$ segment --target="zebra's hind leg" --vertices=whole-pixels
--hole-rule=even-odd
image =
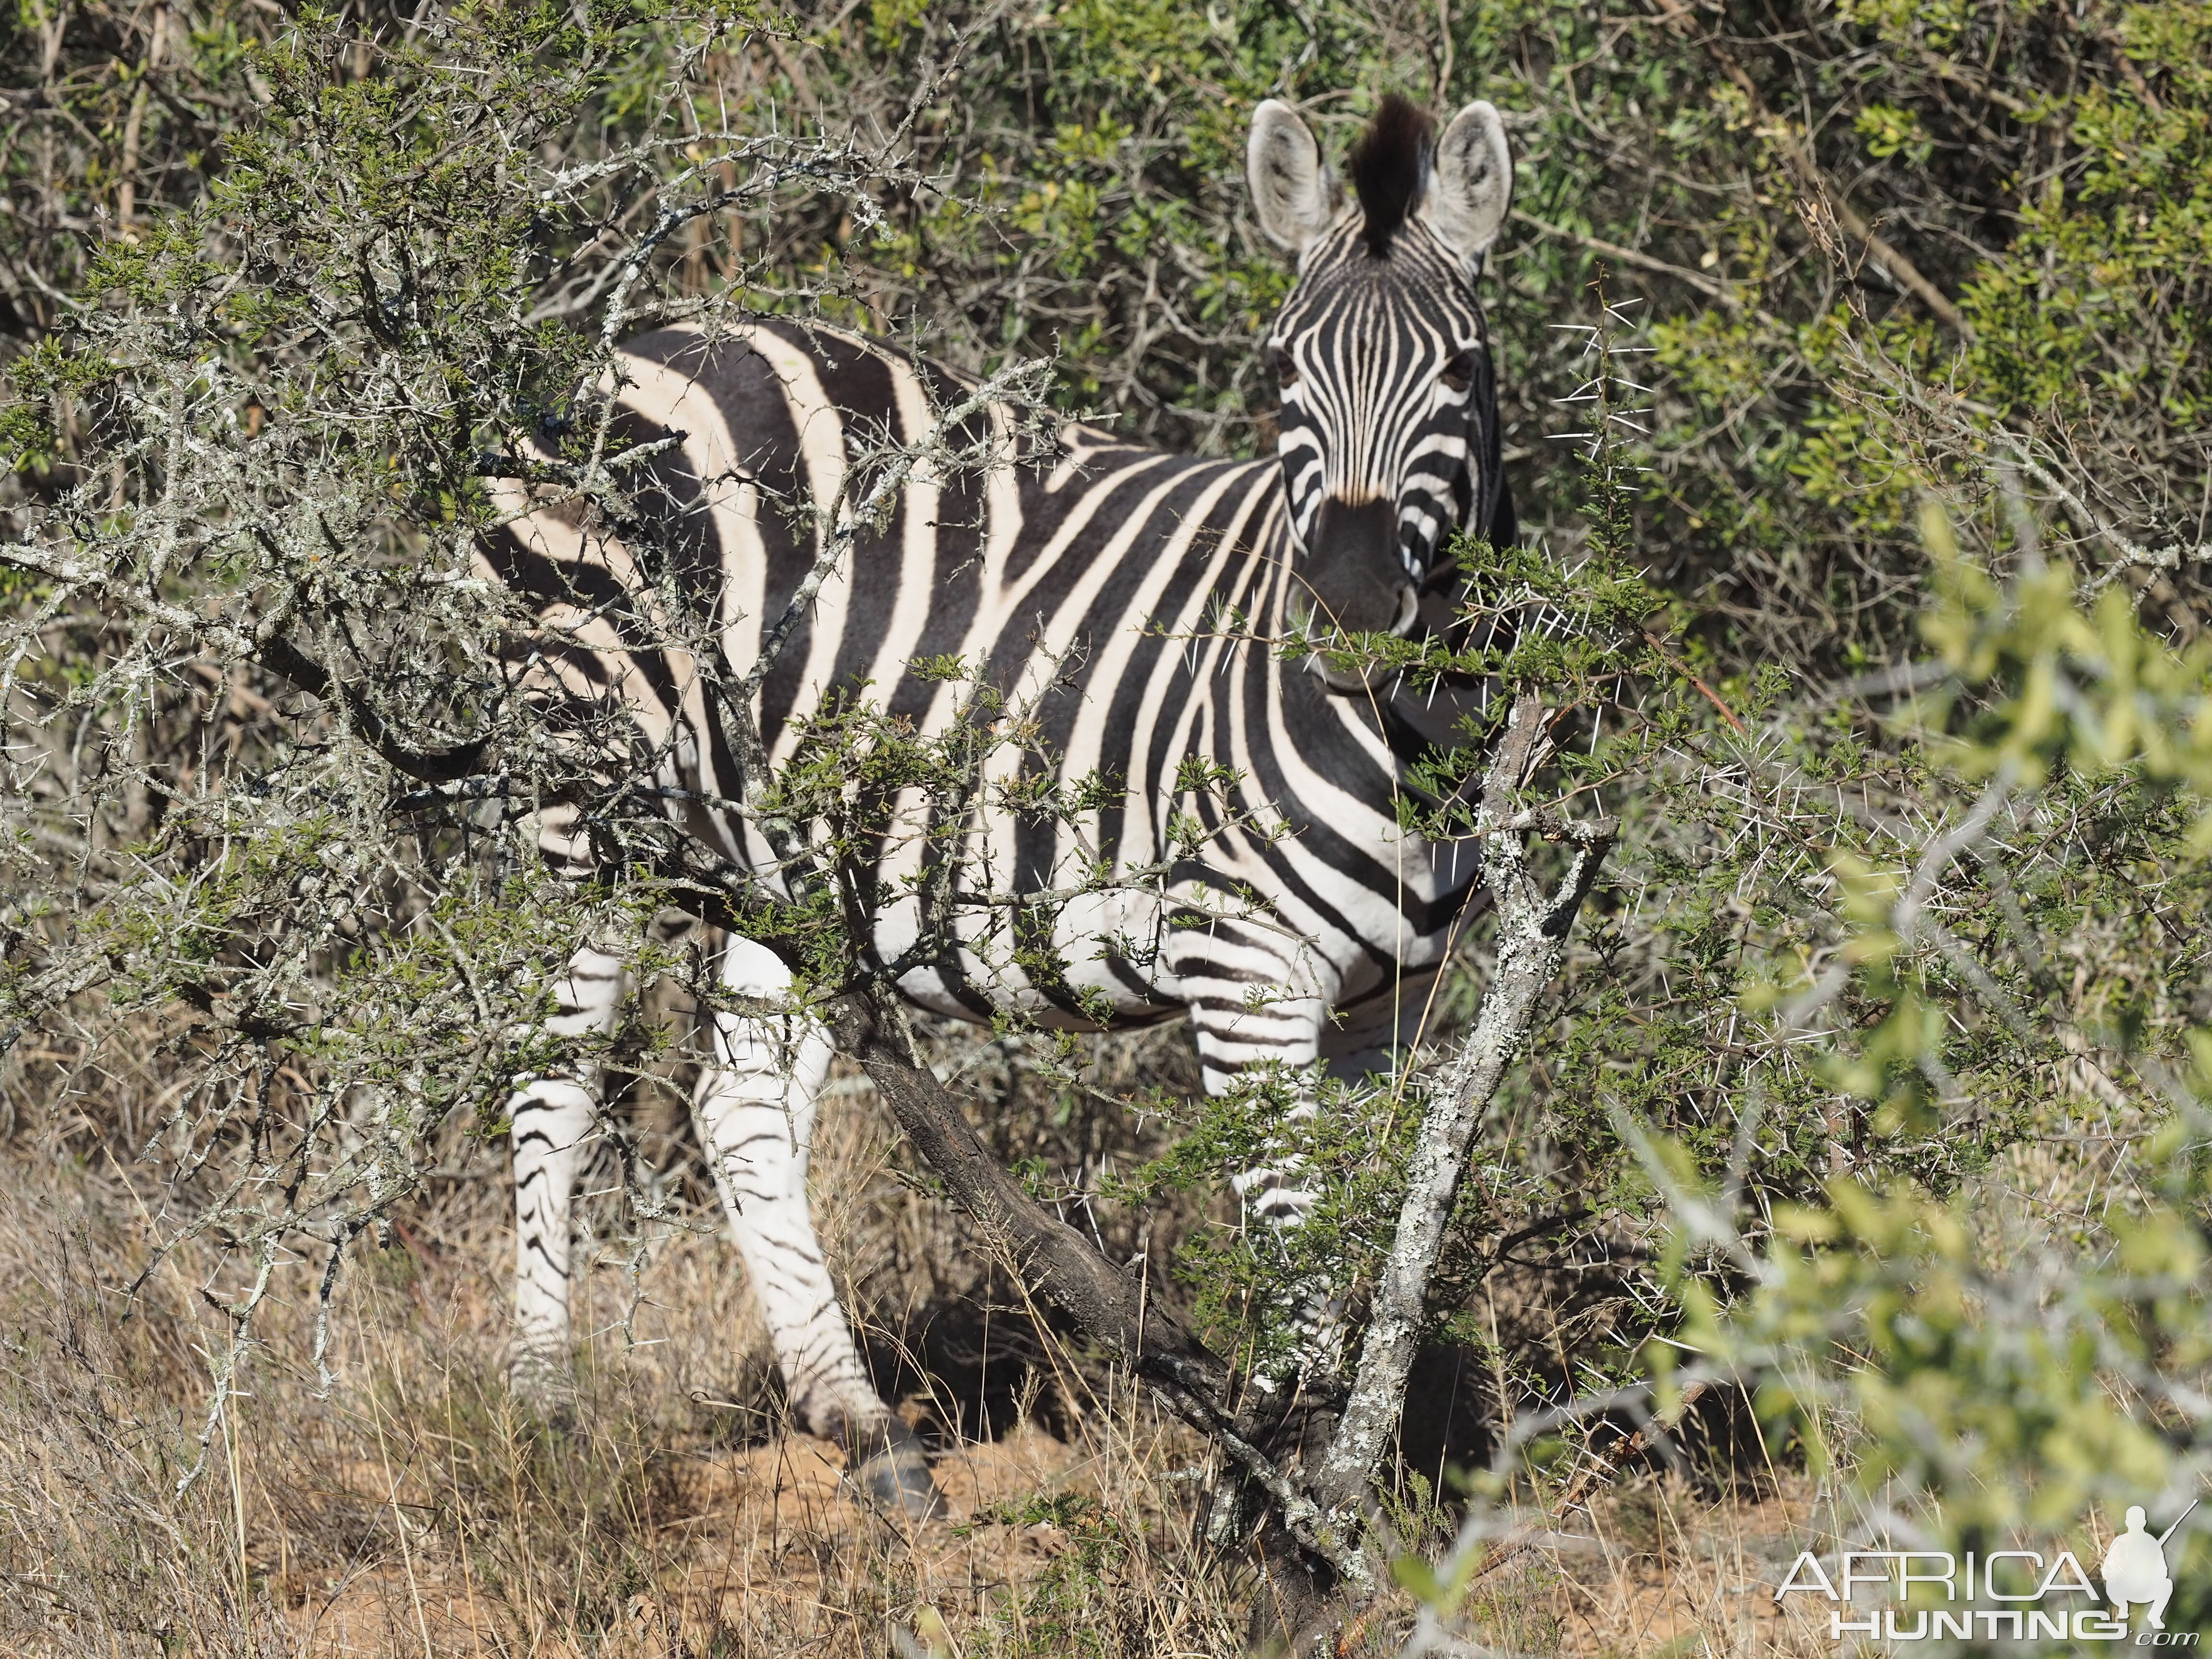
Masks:
[[[1274,937],[1226,919],[1206,927],[1180,930],[1173,969],[1189,1004],[1206,1091],[1217,1098],[1265,1078],[1267,1097],[1279,1101],[1283,1129],[1310,1121],[1318,1110],[1312,1079],[1328,1015],[1331,990],[1307,963],[1279,951]],[[1316,1283],[1286,1287],[1287,1301],[1274,1310],[1291,1340],[1279,1353],[1254,1365],[1243,1413],[1259,1445],[1281,1465],[1297,1467],[1320,1455],[1333,1438],[1343,1397],[1344,1308],[1330,1285]],[[1281,1239],[1298,1229],[1321,1196],[1285,1134],[1253,1166],[1230,1173],[1249,1225]],[[1208,1506],[1205,1535],[1218,1548],[1242,1538],[1261,1505],[1257,1489],[1235,1479],[1217,1488]]]
[[[570,1304],[573,1249],[572,1207],[587,1147],[598,1125],[599,1067],[588,1064],[572,1078],[544,1077],[524,1082],[508,1101],[516,1211],[516,1330],[510,1365],[510,1382],[518,1395],[548,1413],[563,1413],[571,1402],[574,1387]],[[559,1012],[547,1022],[546,1030],[563,1037],[612,1031],[627,985],[627,973],[619,957],[589,945],[572,957],[568,975],[555,990]]]
[[[695,1112],[736,1244],[745,1263],[795,1414],[809,1431],[842,1443],[853,1480],[870,1504],[916,1519],[930,1519],[945,1512],[917,1436],[881,1399],[869,1377],[839,1302],[808,1209],[806,1179],[816,1101],[830,1063],[831,1044],[819,1020],[791,1012],[724,1011],[714,1015],[715,1065],[702,1075]],[[765,946],[732,936],[723,956],[723,985],[734,996],[774,1003],[788,995],[790,973]]]

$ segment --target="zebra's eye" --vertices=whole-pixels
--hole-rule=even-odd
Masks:
[[[1286,391],[1295,385],[1298,379],[1298,368],[1290,351],[1279,349],[1274,354],[1274,365],[1280,388]]]
[[[1474,365],[1471,354],[1463,354],[1448,362],[1439,374],[1439,379],[1443,386],[1455,394],[1464,393],[1471,385],[1474,373]]]

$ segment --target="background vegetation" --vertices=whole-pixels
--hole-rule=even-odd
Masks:
[[[35,4],[18,4],[0,52],[0,332],[8,357],[9,536],[7,675],[0,1068],[9,1127],[8,1640],[29,1648],[273,1651],[388,1620],[391,1645],[775,1652],[910,1640],[969,1653],[1231,1651],[1249,1584],[1196,1541],[1196,1454],[1038,1322],[872,1127],[842,1130],[830,1229],[888,1368],[975,1468],[967,1537],[894,1545],[757,1447],[775,1403],[699,1223],[702,1191],[666,1105],[681,1048],[643,1017],[620,1038],[639,1130],[605,1173],[600,1411],[575,1457],[538,1440],[497,1389],[497,1169],[471,1108],[519,1064],[548,961],[657,895],[562,892],[434,777],[393,781],[384,733],[482,733],[467,644],[483,617],[457,574],[487,469],[567,420],[599,339],[708,301],[815,311],[902,337],[976,373],[1050,359],[1053,400],[1164,446],[1260,453],[1272,442],[1263,329],[1290,280],[1243,204],[1243,137],[1257,98],[1296,97],[1335,149],[1385,91],[1507,111],[1521,166],[1515,227],[1487,281],[1515,493],[1546,568],[1650,584],[1626,674],[1586,708],[1562,787],[1625,817],[1624,843],[1462,1208],[1458,1261],[1399,1494],[1406,1545],[1446,1564],[1408,1606],[1512,1651],[1808,1644],[1723,1588],[1842,1538],[2088,1534],[2131,1500],[2175,1514],[2202,1469],[2204,675],[2203,564],[2212,546],[2212,18],[2197,4],[1709,4],[857,5],[759,11]],[[1174,1297],[1261,1269],[1198,1185],[1146,1207],[1115,1183],[1201,1122],[1187,1055],[1162,1036],[1060,1058],[1029,1039],[946,1036],[998,1146]],[[1652,1371],[1748,1385],[1759,1419],[1700,1395],[1696,1485],[1604,1490]],[[1323,1145],[1340,1218],[1372,1212],[1377,1140],[1345,1115]],[[1558,1558],[1496,1532],[1571,1498],[1607,1553]],[[325,696],[246,661],[272,639],[328,672]],[[506,726],[490,741],[514,775],[552,776],[562,760]],[[1444,1462],[1493,1469],[1463,1508],[1431,1503]],[[361,1254],[319,1335],[315,1289],[349,1246]],[[1352,1279],[1382,1243],[1336,1230]],[[1594,411],[1626,447],[1587,460]]]

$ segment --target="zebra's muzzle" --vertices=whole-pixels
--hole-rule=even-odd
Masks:
[[[1401,633],[1413,623],[1419,602],[1415,586],[1401,556],[1398,517],[1395,506],[1386,499],[1350,503],[1333,496],[1324,499],[1316,513],[1300,578],[1316,624],[1341,632]]]
[[[1318,507],[1292,608],[1293,619],[1321,636],[1362,633],[1406,634],[1418,617],[1419,593],[1401,557],[1397,513],[1385,499],[1351,504],[1331,495]],[[1348,672],[1317,656],[1313,665],[1335,690],[1352,690],[1370,685],[1377,677],[1370,672]]]

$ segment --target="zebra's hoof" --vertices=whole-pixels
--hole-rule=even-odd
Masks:
[[[943,1518],[948,1511],[944,1498],[937,1488],[919,1444],[908,1443],[887,1449],[866,1459],[852,1471],[852,1478],[868,1503],[878,1510],[918,1522]]]
[[[878,1510],[917,1522],[943,1518],[948,1509],[931,1475],[921,1439],[909,1426],[894,1416],[878,1425],[849,1426],[842,1436],[849,1460],[849,1475],[864,1500]]]

